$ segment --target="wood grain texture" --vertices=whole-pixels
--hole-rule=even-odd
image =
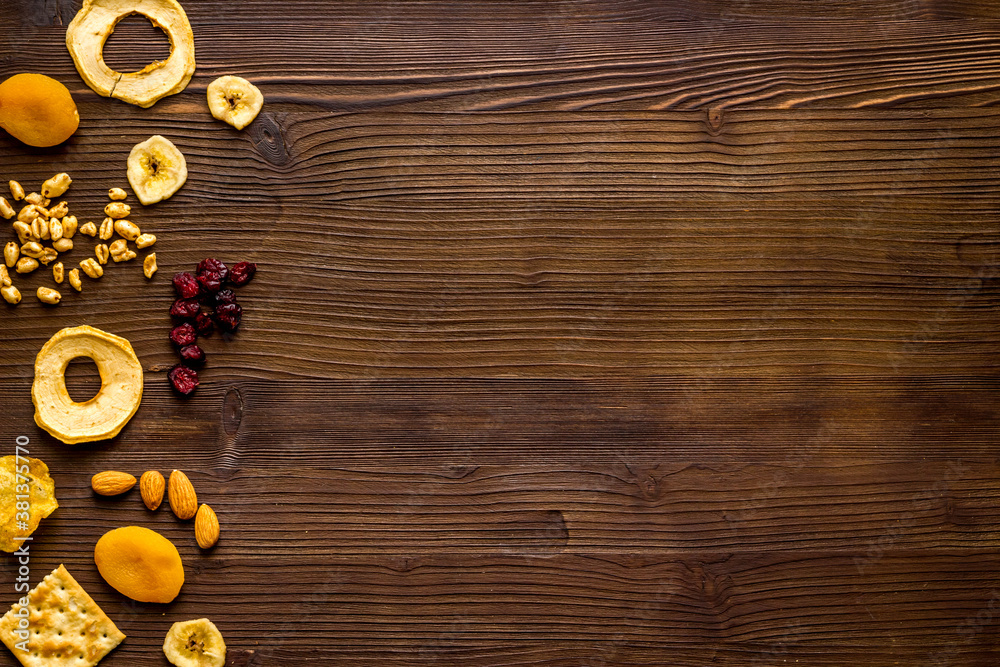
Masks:
[[[133,420],[114,444],[79,445],[72,452],[107,452],[110,458],[138,464],[151,448],[226,474],[245,466],[261,468],[276,460],[291,466],[316,467],[333,461],[356,466],[368,463],[411,465],[433,461],[464,470],[480,465],[623,464],[651,470],[667,461],[698,461],[717,471],[741,464],[777,465],[779,469],[808,466],[832,454],[851,462],[918,460],[937,468],[969,458],[980,460],[995,456],[1000,427],[996,402],[997,380],[956,377],[911,378],[881,381],[852,377],[693,380],[689,378],[562,380],[379,379],[344,381],[264,380],[235,376],[210,366],[197,393],[183,402],[174,400],[163,373],[147,374],[142,419]],[[31,423],[30,377],[3,384],[4,394],[13,397],[9,415],[0,416],[0,426],[11,432],[19,429],[55,453],[66,448]],[[82,396],[95,394],[99,385],[86,378],[71,378],[68,384]]]
[[[51,467],[62,507],[42,523],[32,547],[32,581],[63,562],[129,637],[102,665],[163,666],[162,637],[173,621],[209,616],[225,633],[231,667],[303,665],[681,665],[913,665],[986,667],[1000,659],[998,392],[1000,236],[1000,5],[991,0],[790,0],[346,1],[184,0],[196,37],[198,69],[188,89],[145,110],[99,97],[81,82],[62,43],[80,0],[0,2],[0,76],[39,70],[67,83],[80,107],[81,130],[62,147],[30,151],[0,132],[0,181],[16,177],[32,190],[58,170],[72,173],[71,209],[84,220],[101,218],[107,187],[125,186],[124,163],[131,146],[157,132],[171,138],[187,156],[190,180],[171,200],[133,211],[132,220],[156,236],[160,274],[147,283],[136,261],[45,309],[30,295],[50,274],[16,277],[26,302],[0,309],[0,432],[10,454],[17,434]],[[112,442],[65,447],[32,423],[33,355],[56,330],[85,322],[130,338],[146,371],[143,407]],[[196,395],[182,401],[168,388],[170,277],[207,256],[257,261],[259,276],[239,293],[246,312],[240,334],[203,340],[209,359]],[[180,548],[188,577],[180,598],[168,606],[131,603],[105,584],[93,566],[92,547],[103,532],[125,524],[158,529]],[[135,490],[119,500],[95,496],[88,486],[94,472],[184,469],[220,519],[223,537],[211,552],[197,549],[191,523],[143,507]],[[203,100],[207,84],[222,73],[246,75],[266,94],[264,113],[242,133],[211,119]],[[165,38],[140,18],[120,23],[105,52],[110,63],[135,70],[166,53]],[[80,401],[99,389],[92,365],[73,363],[66,384]],[[17,560],[0,556],[0,608],[12,599]],[[81,236],[67,263],[83,260],[93,245]]]
[[[154,132],[168,133],[187,155],[192,175],[180,194],[161,205],[134,213],[133,220],[160,239],[156,249],[161,272],[148,288],[137,264],[109,269],[109,276],[50,312],[34,302],[8,311],[33,336],[11,340],[11,350],[30,356],[55,329],[45,323],[71,314],[129,337],[150,369],[169,364],[169,276],[233,243],[233,224],[246,250],[222,258],[260,262],[262,281],[247,288],[246,334],[229,345],[209,344],[213,365],[310,377],[544,374],[551,377],[607,376],[638,369],[650,374],[688,375],[997,373],[998,332],[996,279],[1000,268],[995,117],[987,110],[878,112],[828,111],[733,112],[718,127],[702,112],[543,114],[278,114],[238,137],[217,124],[177,116],[169,125],[146,120],[125,137],[113,121],[94,122],[70,142],[65,158],[102,156],[100,164],[73,173],[72,210],[99,218],[106,186],[124,184],[117,161],[134,141]],[[27,183],[40,182],[52,168],[16,152],[6,168]],[[117,315],[124,308],[143,314],[125,325]],[[83,242],[68,258],[83,257],[90,247]],[[225,152],[207,150],[225,135]],[[31,371],[6,365],[0,373]]]
[[[271,110],[320,109],[330,111],[391,110],[531,110],[628,109],[632,110],[825,107],[832,108],[892,107],[986,106],[996,104],[1000,90],[997,29],[1000,13],[988,3],[908,2],[869,3],[738,2],[609,3],[511,3],[499,12],[493,3],[395,3],[339,3],[336,13],[307,4],[300,11],[315,18],[307,22],[291,18],[284,5],[259,2],[233,12],[230,3],[192,3],[199,69],[186,94],[162,101],[144,116],[199,109],[191,93],[203,94],[208,83],[217,76],[235,72],[253,79],[265,90]],[[67,81],[88,104],[96,96],[80,83],[64,48],[38,51],[25,46],[42,41],[60,46],[73,1],[51,0],[27,14],[9,13],[0,18],[0,30],[9,35],[13,48],[0,73],[40,69]],[[163,39],[149,30],[135,30],[133,52],[161,52]],[[256,58],[245,58],[239,45],[249,45]],[[885,19],[872,24],[871,12]],[[112,106],[121,114],[126,104]]]

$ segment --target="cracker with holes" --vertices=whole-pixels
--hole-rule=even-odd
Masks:
[[[125,637],[95,602],[67,571],[65,566],[61,565],[14,605],[0,620],[0,638],[25,667],[50,667],[65,665],[92,667],[118,645]]]

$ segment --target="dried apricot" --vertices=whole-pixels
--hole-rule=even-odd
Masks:
[[[110,531],[100,538],[95,547],[94,555],[96,564],[101,575],[112,587],[128,597],[141,602],[169,603],[177,596],[184,582],[184,572],[180,556],[175,546],[162,535],[144,527],[129,526]]]
[[[65,141],[77,130],[79,123],[79,114],[68,88],[58,81],[42,74],[22,73],[10,77],[0,84],[0,127],[25,144],[38,147],[54,146]]]

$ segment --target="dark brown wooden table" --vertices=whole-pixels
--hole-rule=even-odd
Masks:
[[[232,665],[995,665],[1000,657],[1000,458],[1000,331],[1000,3],[983,0],[686,1],[461,1],[187,0],[199,67],[187,90],[145,110],[98,96],[82,83],[64,46],[65,28],[80,5],[75,0],[5,0],[0,6],[0,75],[41,71],[68,84],[80,108],[81,128],[64,147],[34,151],[0,135],[0,180],[17,179],[33,188],[60,170],[75,178],[67,198],[82,220],[99,218],[107,187],[124,186],[129,147],[157,132],[171,138],[187,157],[191,177],[176,197],[131,215],[142,229],[156,234],[160,272],[147,284],[137,262],[117,267],[52,309],[33,298],[49,272],[18,279],[25,302],[0,311],[0,454],[12,453],[19,434],[52,469],[62,507],[38,530],[32,552],[33,582],[63,562],[129,637],[103,665],[166,665],[159,645],[173,621],[209,616],[225,634]],[[35,353],[59,328],[87,323],[129,338],[147,372],[142,408],[118,439],[68,447],[34,426],[30,391]],[[185,401],[167,385],[170,277],[207,256],[258,262],[258,278],[240,292],[245,324],[233,339],[209,338],[202,387]],[[188,574],[182,595],[169,606],[132,603],[107,586],[93,566],[92,546],[104,531],[129,523],[155,528],[178,544]],[[185,469],[224,527],[218,547],[201,553],[188,523],[143,509],[136,490],[121,500],[95,497],[88,479],[104,468],[140,472]],[[224,73],[250,78],[267,96],[261,116],[242,133],[210,118],[204,97],[208,83]],[[106,48],[111,66],[134,70],[169,51],[163,36],[138,17],[122,23]],[[81,401],[99,387],[93,365],[74,363],[69,388]],[[14,559],[2,558],[1,606],[13,601]],[[83,243],[66,260],[88,256]]]

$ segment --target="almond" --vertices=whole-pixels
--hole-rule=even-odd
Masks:
[[[166,484],[164,477],[160,472],[152,470],[143,473],[139,481],[140,493],[143,501],[147,508],[151,510],[156,510],[160,505],[164,495]]]
[[[179,470],[174,469],[170,475],[167,492],[170,505],[172,510],[177,517],[184,520],[193,518],[196,514],[198,509],[197,497],[194,488],[186,474]]]
[[[104,471],[94,475],[91,482],[93,490],[100,495],[109,496],[119,495],[128,491],[136,484],[136,478],[132,475],[124,472],[114,471]]]
[[[195,520],[195,535],[198,545],[203,549],[208,549],[215,545],[219,538],[220,532],[220,528],[217,516],[213,509],[206,504],[202,504],[198,510]]]

